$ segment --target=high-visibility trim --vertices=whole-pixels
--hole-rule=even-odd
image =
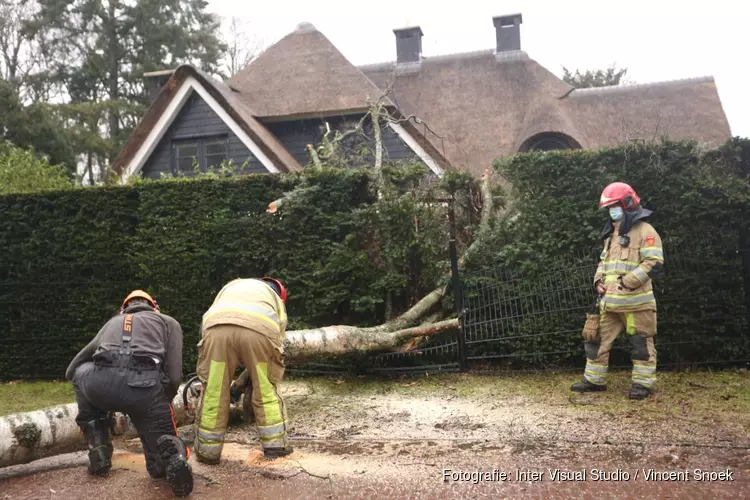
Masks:
[[[633,372],[644,375],[651,375],[655,374],[656,369],[655,365],[641,365],[635,362],[633,366]]]
[[[630,335],[634,335],[636,333],[635,322],[635,317],[633,313],[627,313],[625,314],[626,318],[626,333]]]
[[[663,249],[659,247],[642,247],[639,252],[641,259],[655,259],[663,262],[664,258],[663,253]]]
[[[629,272],[638,267],[640,263],[638,262],[619,260],[613,260],[609,261],[605,261],[602,266],[602,271],[606,273],[623,271],[625,272]]]
[[[649,277],[646,271],[640,266],[636,267],[632,272],[636,279],[642,284],[648,281]]]
[[[584,374],[584,378],[591,383],[597,385],[606,385],[606,376],[608,369],[607,365],[600,364],[589,361],[587,361],[585,370]]]
[[[211,307],[203,316],[203,324],[211,317],[217,314],[228,312],[233,312],[247,315],[261,319],[271,324],[276,328],[280,328],[280,320],[276,313],[266,308],[252,304],[233,302],[221,302]]]
[[[259,435],[264,436],[264,435],[269,436],[273,436],[285,432],[285,424],[283,421],[282,423],[268,426],[257,426]]]
[[[283,422],[280,402],[275,389],[268,377],[268,365],[266,362],[256,363],[256,371],[258,378],[259,389],[261,394],[262,403],[264,415],[264,421],[266,425],[275,425]]]
[[[603,305],[614,308],[621,307],[635,306],[648,304],[656,301],[652,291],[643,293],[628,295],[608,294],[601,298],[601,302]]]
[[[647,365],[635,361],[633,364],[633,368],[631,378],[632,382],[642,385],[648,388],[652,388],[656,383],[656,366],[653,364]]]
[[[201,418],[199,423],[200,427],[215,428],[218,417],[221,393],[222,393],[225,368],[225,362],[220,362],[211,360],[207,384],[204,397]]]
[[[197,438],[194,445],[194,451],[199,457],[213,461],[220,459],[223,449],[223,442],[218,443],[212,442],[207,442],[199,438]]]
[[[220,448],[224,445],[222,441],[217,441],[209,440],[198,437],[197,436],[196,441],[201,444],[201,448]]]
[[[200,427],[197,434],[197,437],[210,441],[223,441],[225,434],[224,432],[210,432]]]
[[[259,439],[262,440],[267,440],[265,441],[276,439],[283,437],[286,433],[286,432],[287,431],[283,430],[282,431],[274,433],[275,434],[259,434]]]

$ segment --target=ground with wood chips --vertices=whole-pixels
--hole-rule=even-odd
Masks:
[[[578,373],[499,376],[449,375],[390,380],[350,379],[288,379],[283,387],[290,414],[294,455],[271,462],[262,461],[254,428],[240,423],[229,432],[222,465],[211,467],[191,461],[197,478],[193,498],[482,498],[525,497],[554,498],[583,497],[646,498],[672,496],[683,498],[750,498],[750,376],[745,372],[660,374],[660,392],[644,402],[627,401],[628,373],[612,373],[609,392],[577,396],[568,390]],[[137,441],[120,442],[110,478],[91,478],[85,473],[86,453],[54,457],[23,466],[0,469],[0,499],[101,497],[143,500],[172,497],[167,484],[148,478]],[[0,394],[6,408],[14,393],[27,394],[31,389],[3,385]],[[682,472],[676,479],[647,480],[649,470]],[[550,476],[557,470],[570,474],[586,472],[586,480],[559,481]],[[476,478],[477,471],[487,473],[485,478]]]

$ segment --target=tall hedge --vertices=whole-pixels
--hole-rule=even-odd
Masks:
[[[590,150],[541,152],[519,155],[495,163],[495,168],[511,182],[510,213],[498,220],[480,254],[470,263],[476,274],[467,277],[470,287],[468,301],[477,309],[474,345],[471,352],[477,357],[498,355],[513,365],[537,366],[578,366],[584,361],[580,335],[584,310],[594,302],[593,275],[603,244],[601,233],[608,216],[596,206],[603,188],[612,181],[631,183],[641,198],[643,206],[654,211],[650,221],[663,238],[666,272],[654,282],[658,304],[660,364],[675,364],[750,359],[747,301],[743,272],[741,253],[750,250],[739,241],[750,220],[749,140],[733,139],[715,150],[706,150],[691,142],[632,143],[621,147]],[[493,333],[486,333],[493,308],[502,318],[495,321]]]
[[[384,321],[386,293],[390,290],[394,311],[401,312],[437,284],[448,264],[446,213],[441,205],[433,202],[439,187],[418,188],[426,169],[412,166],[396,174],[379,200],[370,171],[350,169],[312,169],[294,175],[253,175],[231,178],[180,179],[137,183],[129,186],[74,189],[47,194],[0,196],[0,377],[60,377],[74,355],[118,309],[123,297],[132,289],[145,288],[159,300],[162,311],[175,317],[185,330],[184,371],[193,371],[201,317],[223,284],[237,277],[272,275],[284,280],[290,292],[289,304],[290,328],[336,324],[372,325]],[[269,202],[298,188],[306,188],[277,214],[265,213]],[[466,193],[476,189],[466,180]]]

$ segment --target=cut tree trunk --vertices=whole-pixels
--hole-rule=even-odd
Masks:
[[[86,449],[85,440],[75,421],[78,410],[76,402],[30,412],[14,414],[0,417],[0,467],[26,463],[49,456]],[[339,356],[353,353],[392,350],[405,341],[416,336],[429,336],[444,330],[458,327],[458,319],[453,319],[432,324],[391,332],[383,332],[376,327],[372,329],[344,326],[335,326],[311,330],[287,332],[286,347],[286,358],[290,364],[297,364],[327,356]],[[194,419],[195,400],[189,401],[190,408],[184,408],[182,394],[185,385],[181,385],[172,403],[177,426],[190,425]],[[117,413],[115,417],[115,435],[126,437],[137,437],[137,432],[127,416]],[[233,407],[233,413],[242,414],[241,403]]]
[[[49,456],[86,449],[86,445],[83,435],[75,421],[78,410],[76,402],[30,412],[13,414],[0,417],[0,467],[26,463]],[[138,436],[128,417],[123,415],[117,415],[114,434],[129,437]]]

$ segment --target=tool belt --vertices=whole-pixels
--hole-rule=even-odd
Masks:
[[[109,351],[104,351],[95,355],[93,359],[95,366],[104,367],[124,368],[139,371],[159,371],[161,363],[157,363],[151,356],[137,355],[132,353],[122,354],[114,349]]]

